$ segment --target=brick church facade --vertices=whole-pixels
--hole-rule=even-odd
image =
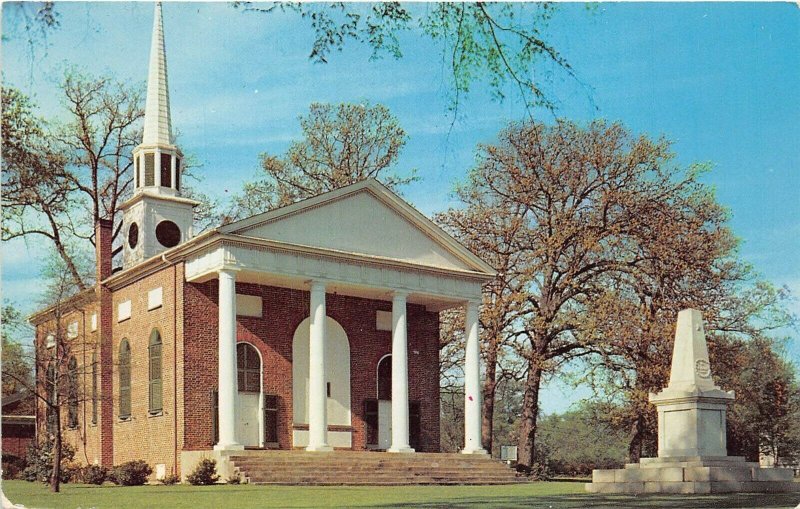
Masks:
[[[172,138],[161,6],[156,6],[143,139],[134,152],[134,193],[122,207],[122,268],[112,270],[112,221],[96,224],[97,286],[30,317],[44,352],[61,329],[73,345],[76,392],[82,394],[62,414],[65,440],[76,448],[76,460],[110,466],[141,458],[153,466],[156,476],[187,472],[201,456],[213,456],[224,462],[226,456],[242,449],[302,449],[310,451],[378,450],[403,453],[439,451],[439,311],[465,307],[465,453],[485,454],[480,445],[480,400],[478,318],[482,284],[493,276],[494,270],[376,180],[367,180],[285,207],[193,235],[192,222],[193,201],[181,196],[180,181],[182,154]],[[45,410],[39,406],[38,432],[46,432]]]

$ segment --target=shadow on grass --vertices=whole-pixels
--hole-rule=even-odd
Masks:
[[[453,502],[421,503],[392,503],[375,507],[388,507],[432,509],[501,508],[511,509],[522,508],[575,509],[581,508],[602,509],[649,509],[758,509],[767,508],[794,509],[800,502],[800,494],[796,493],[766,494],[750,493],[744,494],[697,495],[645,495],[637,496],[615,495],[559,495],[524,498],[518,496],[500,497],[487,497],[463,498]]]

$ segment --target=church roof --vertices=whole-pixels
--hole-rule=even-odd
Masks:
[[[218,228],[219,233],[269,240],[338,252],[454,270],[476,272],[491,276],[496,273],[493,268],[467,249],[428,218],[376,180],[371,178],[290,205],[256,215]]]

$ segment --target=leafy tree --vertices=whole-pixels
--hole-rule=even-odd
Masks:
[[[547,415],[542,418],[539,431],[540,450],[547,451],[546,463],[549,470],[555,474],[575,476],[590,476],[593,469],[621,468],[626,457],[627,437],[625,432],[615,428],[606,417],[614,408],[607,405],[595,403],[589,404],[584,403],[576,409],[560,414]]]
[[[479,235],[504,242],[485,241],[483,250],[494,264],[506,252],[514,254],[512,282],[518,303],[509,310],[498,309],[509,325],[501,334],[524,362],[525,386],[519,434],[519,466],[523,471],[533,466],[540,385],[545,375],[558,373],[564,364],[593,352],[600,337],[593,328],[596,303],[612,284],[633,285],[637,269],[648,259],[641,246],[668,237],[674,222],[684,217],[663,213],[700,198],[705,190],[696,171],[685,171],[673,164],[668,141],[633,136],[620,125],[597,121],[583,127],[564,120],[550,126],[529,122],[513,124],[500,133],[498,143],[480,147],[478,161],[466,184],[456,190],[465,207],[445,213],[459,220],[451,222],[459,238],[471,240]],[[679,254],[690,261],[694,254],[689,250]],[[491,301],[484,303],[491,315]],[[510,277],[502,269],[499,277]]]
[[[552,63],[572,76],[572,68],[566,60],[544,37],[543,32],[555,9],[552,3],[521,4],[477,2],[473,3],[438,3],[421,6],[391,2],[366,4],[328,3],[274,3],[266,7],[259,3],[237,1],[234,6],[248,12],[294,12],[309,23],[316,37],[308,57],[316,63],[327,63],[332,52],[341,51],[348,41],[366,45],[372,50],[371,60],[387,55],[396,59],[402,58],[401,34],[417,29],[432,40],[441,44],[441,61],[447,67],[451,82],[451,107],[457,108],[461,96],[469,92],[474,83],[485,82],[495,97],[503,99],[507,83],[517,88],[526,106],[540,105],[555,109],[555,99],[543,91],[533,78],[534,65],[541,60]]]
[[[20,341],[19,334],[26,331],[24,320],[18,309],[11,302],[4,302],[2,309],[2,348],[2,397],[16,393],[30,385],[33,379],[33,368],[30,356],[25,347]]]
[[[313,103],[308,115],[300,118],[303,139],[292,143],[283,157],[265,153],[261,155],[262,179],[245,184],[243,193],[235,198],[231,215],[238,218],[252,215],[360,181],[370,177],[378,178],[391,189],[413,181],[414,176],[399,176],[391,171],[406,140],[406,133],[386,107],[381,105],[343,103],[336,105]]]
[[[12,129],[5,131],[6,118],[4,114],[3,145],[16,148],[6,160],[3,175],[3,241],[19,237],[37,237],[46,239],[56,248],[75,284],[83,290],[91,283],[90,276],[80,271],[75,260],[81,251],[88,252],[94,241],[94,223],[101,218],[118,218],[118,207],[132,192],[132,150],[141,138],[139,124],[143,114],[141,89],[120,84],[107,77],[95,78],[69,70],[61,84],[67,110],[67,121],[47,123],[33,116],[30,101],[17,91],[8,90],[8,101],[15,114],[10,121]],[[113,237],[118,236],[122,221],[117,219]],[[7,93],[4,88],[4,109]]]
[[[753,461],[759,461],[759,452],[772,457],[777,465],[794,463],[800,459],[800,430],[797,425],[800,420],[800,386],[794,366],[780,355],[775,340],[759,335],[748,341],[731,341],[724,350],[724,360],[718,355],[712,360],[717,362],[721,369],[715,369],[719,384],[727,390],[735,390],[736,399],[728,410],[728,442],[729,454],[742,455]]]
[[[66,73],[61,84],[66,111],[62,121],[47,121],[34,115],[34,106],[28,98],[13,88],[3,88],[2,140],[4,153],[2,183],[2,240],[9,240],[19,237],[43,239],[56,249],[73,281],[82,290],[93,284],[93,271],[81,266],[79,260],[94,251],[94,225],[101,217],[114,220],[113,239],[118,239],[122,225],[120,205],[133,194],[133,165],[132,150],[141,140],[141,122],[143,118],[143,91],[141,86],[123,84],[110,77],[94,77],[70,68]],[[219,222],[215,202],[186,184],[181,192],[204,203],[196,212],[196,218],[202,229]],[[194,177],[191,162],[182,171],[183,183]],[[123,248],[120,241],[112,254],[118,255]]]

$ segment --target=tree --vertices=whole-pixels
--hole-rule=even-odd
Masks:
[[[114,221],[112,237],[117,246],[112,253],[116,257],[122,250],[122,242],[116,242],[122,227],[121,206],[133,193],[132,149],[141,142],[141,122],[143,118],[143,90],[141,86],[123,84],[108,76],[95,77],[71,69],[66,72],[61,84],[66,111],[62,121],[47,121],[34,115],[34,106],[28,98],[13,88],[3,88],[2,144],[3,150],[2,240],[9,240],[20,237],[43,239],[56,249],[73,281],[82,290],[93,284],[94,270],[86,270],[76,261],[94,251],[94,226],[99,219],[108,218]],[[194,177],[190,156],[185,158],[182,172],[183,194],[203,202],[194,215],[203,229],[219,222],[215,202],[184,183]]]
[[[436,3],[422,7],[393,2],[367,4],[325,3],[276,3],[264,8],[260,3],[236,1],[233,6],[248,12],[266,13],[292,11],[311,24],[315,38],[309,57],[315,63],[327,63],[332,52],[342,50],[347,40],[366,45],[372,50],[371,59],[375,60],[387,55],[396,59],[402,58],[400,35],[418,28],[422,34],[441,45],[441,60],[450,78],[450,105],[457,110],[461,95],[468,93],[476,82],[485,81],[496,98],[501,99],[506,95],[505,85],[510,84],[518,90],[527,109],[537,104],[554,111],[556,102],[533,78],[534,65],[541,60],[552,63],[572,76],[572,67],[542,34],[555,9],[552,3],[522,4],[496,3]]]
[[[3,90],[4,111],[7,102],[14,115],[8,121],[11,128],[6,132],[6,115],[3,121],[3,145],[14,148],[5,161],[3,176],[3,240],[34,236],[47,239],[56,249],[73,281],[81,289],[88,287],[91,282],[89,274],[80,272],[75,260],[80,251],[87,251],[94,242],[94,225],[99,218],[117,219],[114,231],[114,239],[119,233],[122,224],[118,218],[119,206],[132,192],[132,150],[141,138],[139,124],[143,116],[141,87],[129,87],[106,77],[94,78],[69,69],[61,84],[67,110],[67,121],[47,123],[33,115],[30,101],[16,90]]]
[[[514,253],[514,284],[519,302],[503,335],[525,362],[525,384],[519,435],[519,467],[524,471],[533,467],[540,384],[544,375],[557,373],[569,361],[591,353],[597,339],[591,319],[596,297],[603,294],[616,280],[629,285],[629,279],[614,276],[633,274],[645,259],[641,244],[668,236],[670,225],[662,211],[700,195],[704,189],[695,171],[685,171],[673,164],[668,141],[634,137],[621,125],[595,121],[584,128],[563,120],[550,126],[530,122],[514,123],[500,133],[497,144],[479,147],[478,161],[465,186],[458,187],[457,194],[466,207],[460,213],[450,209],[447,214],[459,217],[460,230],[486,232],[486,239],[501,238],[509,244],[487,242],[485,247],[490,259],[507,251]],[[684,251],[683,256],[690,259],[693,253]]]
[[[304,139],[292,143],[283,157],[265,153],[261,155],[262,179],[245,184],[243,193],[235,198],[231,215],[235,218],[245,217],[357,182],[370,177],[379,178],[387,187],[395,188],[413,180],[415,176],[399,176],[391,171],[406,140],[406,133],[386,107],[381,105],[343,103],[336,105],[313,103],[307,116],[299,118]]]
[[[16,383],[30,391],[45,414],[44,442],[52,444],[52,466],[49,481],[52,492],[59,492],[62,480],[63,428],[78,426],[78,407],[84,396],[80,382],[84,368],[78,362],[87,347],[85,339],[81,334],[75,316],[79,311],[82,298],[91,298],[92,290],[83,290],[75,283],[62,258],[57,254],[52,254],[42,275],[48,282],[46,295],[42,303],[46,308],[47,321],[39,330],[27,354],[29,360],[35,367],[35,376],[31,378],[30,373],[20,373],[3,366],[3,378],[11,378]]]
[[[11,302],[4,302],[2,309],[2,348],[2,397],[16,393],[25,388],[29,387],[33,379],[32,362],[18,336],[26,328],[23,317],[17,308]]]
[[[518,204],[511,210],[488,203],[481,203],[479,207],[474,206],[468,209],[451,209],[434,217],[435,221],[473,252],[480,253],[484,261],[491,264],[497,272],[496,278],[484,287],[484,297],[480,315],[482,354],[485,367],[482,392],[482,446],[491,453],[493,447],[495,398],[498,386],[502,381],[515,378],[519,372],[519,367],[509,362],[500,362],[504,350],[510,347],[509,340],[512,325],[523,309],[523,287],[526,281],[520,277],[519,269],[524,262],[520,260],[524,255],[513,243],[523,224]],[[466,195],[470,191],[461,185],[456,192],[460,195]],[[514,358],[513,351],[504,356]],[[449,355],[442,355],[442,359],[449,359]]]

